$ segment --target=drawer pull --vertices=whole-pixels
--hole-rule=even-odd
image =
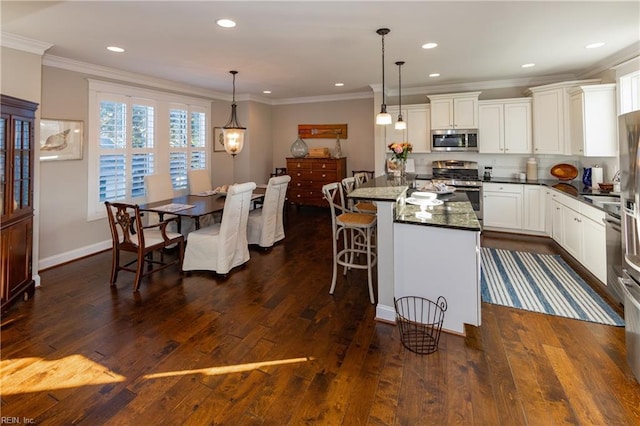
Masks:
[[[325,178],[328,176],[326,174],[322,174],[322,177]]]
[[[326,168],[326,164],[323,163],[322,166],[323,169]]]

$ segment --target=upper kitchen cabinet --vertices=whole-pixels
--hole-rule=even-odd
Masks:
[[[412,144],[414,153],[426,153],[430,152],[430,136],[431,128],[430,105],[426,104],[417,104],[413,105],[403,105],[402,110],[403,119],[407,125],[406,130],[396,130],[393,125],[385,126],[386,138],[385,136],[386,145],[396,142],[408,142]],[[391,115],[394,121],[398,118],[398,106],[388,106],[387,110]]]
[[[585,80],[552,84],[528,89],[532,95],[533,144],[533,154],[544,154],[567,155],[571,154],[570,123],[570,97],[569,90],[576,86],[599,83],[599,80]]]
[[[615,157],[617,153],[617,134],[616,97],[616,84],[600,84],[594,85],[580,86],[570,90],[570,127],[571,151],[573,155],[604,157]]]
[[[435,130],[450,129],[478,129],[478,99],[480,92],[467,92],[465,93],[438,95],[432,95],[428,96],[431,103],[431,128]]]
[[[500,100],[480,101],[478,106],[479,116],[479,123],[478,132],[480,153],[532,154],[532,148],[531,98],[517,98]]]

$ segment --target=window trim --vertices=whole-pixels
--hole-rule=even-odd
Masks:
[[[211,117],[211,100],[186,96],[91,79],[87,79],[89,84],[88,97],[88,115],[87,154],[88,164],[87,187],[87,221],[99,220],[106,217],[106,211],[103,204],[99,200],[99,169],[100,153],[99,142],[100,128],[99,124],[100,102],[104,97],[133,99],[146,99],[151,103],[155,104],[155,121],[154,126],[155,141],[154,145],[155,167],[156,172],[168,172],[169,168],[168,160],[169,156],[168,133],[168,115],[171,105],[179,104],[188,105],[189,111],[194,110],[205,113],[205,123],[206,134],[205,143],[206,169],[210,171],[212,160],[211,140],[212,136]]]

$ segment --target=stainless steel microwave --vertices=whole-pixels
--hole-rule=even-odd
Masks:
[[[478,152],[478,130],[476,129],[463,130],[457,129],[449,129],[445,130],[431,130],[431,151],[467,151]]]

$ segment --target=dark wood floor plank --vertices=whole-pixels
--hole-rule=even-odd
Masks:
[[[627,365],[623,329],[486,304],[482,305],[482,327],[469,327],[467,338],[443,333],[437,353],[419,356],[402,347],[396,326],[375,321],[375,307],[369,303],[365,271],[351,271],[339,277],[335,295],[328,294],[331,277],[330,217],[325,209],[303,208],[291,211],[286,239],[267,252],[251,249],[251,260],[225,278],[201,271],[183,275],[170,268],[144,279],[139,294],[132,293],[133,274],[123,274],[116,287],[109,286],[110,252],[104,252],[41,273],[42,285],[30,301],[15,304],[2,319],[0,375],[2,416],[31,417],[40,425],[80,424],[97,425],[149,424],[186,425],[316,425],[320,424],[373,425],[458,424],[470,425],[639,423],[640,388]],[[484,232],[483,246],[566,255],[549,239]],[[595,278],[577,269],[587,282],[596,287]]]

